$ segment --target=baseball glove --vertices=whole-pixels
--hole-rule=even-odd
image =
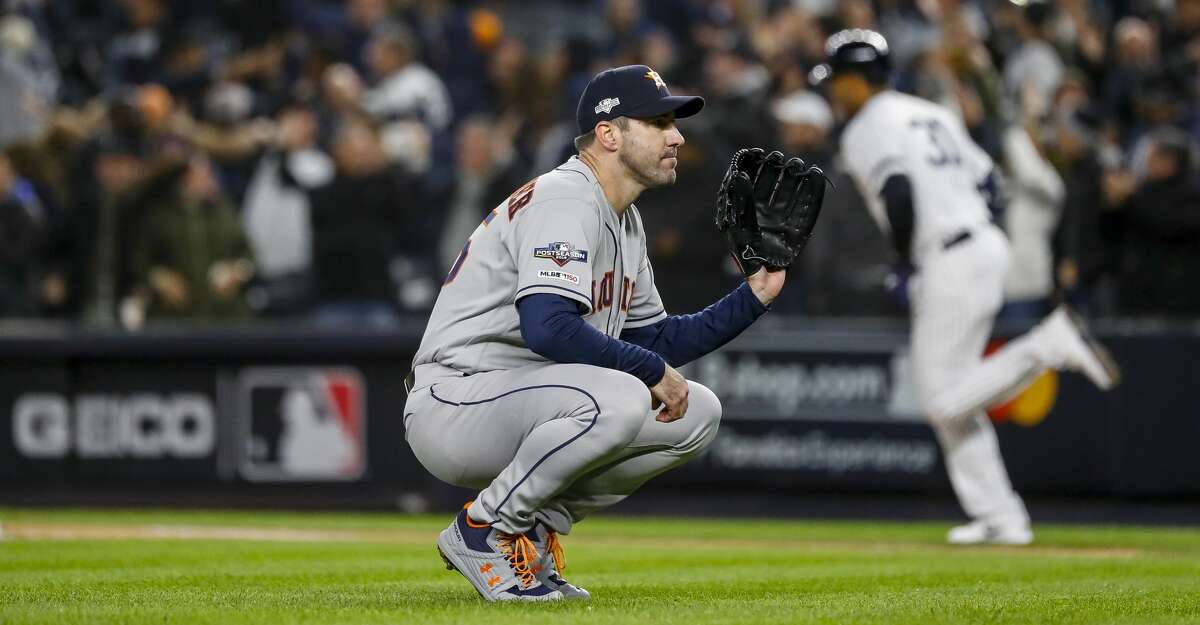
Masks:
[[[731,252],[744,274],[750,276],[764,266],[777,269],[789,267],[810,238],[821,208],[827,179],[820,168],[806,164],[799,158],[786,159],[778,150],[767,154],[760,148],[739,149],[734,155],[719,190],[715,218],[717,228],[724,234]]]

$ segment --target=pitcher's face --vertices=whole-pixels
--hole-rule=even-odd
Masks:
[[[658,117],[646,119],[631,118],[628,129],[622,131],[623,141],[618,153],[620,161],[634,179],[647,188],[654,188],[673,184],[677,176],[676,168],[679,147],[685,142],[676,125],[674,113],[669,113]]]

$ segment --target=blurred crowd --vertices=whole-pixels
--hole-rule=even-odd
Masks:
[[[1005,315],[1034,316],[1063,299],[1094,315],[1200,317],[1200,289],[1188,285],[1200,272],[1200,197],[1193,143],[1200,137],[1200,0],[530,0],[0,0],[0,317],[65,318],[92,325],[133,329],[164,320],[209,323],[258,318],[299,318],[319,324],[386,328],[431,306],[446,270],[482,216],[524,182],[573,155],[575,102],[591,75],[604,67],[642,62],[659,71],[675,93],[704,95],[706,111],[679,124],[687,141],[680,153],[680,185],[646,193],[640,202],[660,290],[670,310],[684,312],[710,304],[738,281],[711,220],[713,197],[730,154],[743,145],[776,148],[826,166],[835,181],[816,233],[776,309],[814,315],[902,315],[881,287],[892,253],[836,161],[840,116],[809,80],[828,34],[847,26],[877,29],[890,39],[896,87],[955,109],[1003,173],[1008,208],[1000,218],[1015,250]]]

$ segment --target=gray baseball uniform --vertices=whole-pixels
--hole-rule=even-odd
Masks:
[[[589,511],[618,502],[651,477],[689,460],[713,439],[720,416],[720,404],[710,390],[690,381],[689,409],[683,419],[667,424],[655,421],[649,390],[641,380],[624,372],[588,365],[554,363],[531,351],[522,339],[516,301],[537,292],[561,295],[577,302],[586,323],[610,336],[667,318],[654,282],[640,216],[633,205],[620,218],[608,202],[591,168],[574,156],[563,165],[527,183],[487,215],[468,240],[445,280],[414,362],[414,382],[405,409],[406,438],[420,462],[438,478],[453,484],[484,489],[469,509],[470,516],[511,534],[526,531],[539,519],[563,535]]]

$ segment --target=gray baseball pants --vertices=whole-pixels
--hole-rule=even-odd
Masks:
[[[453,485],[483,489],[468,510],[470,517],[507,533],[525,533],[539,520],[558,533],[568,534],[573,525],[592,511],[618,503],[651,478],[680,465],[699,454],[714,439],[721,416],[720,402],[708,388],[689,380],[689,406],[683,418],[669,424],[656,421],[649,390],[641,380],[623,372],[589,365],[549,363],[464,376],[455,370],[435,364],[419,365],[405,408],[406,439],[420,462],[436,477]]]

